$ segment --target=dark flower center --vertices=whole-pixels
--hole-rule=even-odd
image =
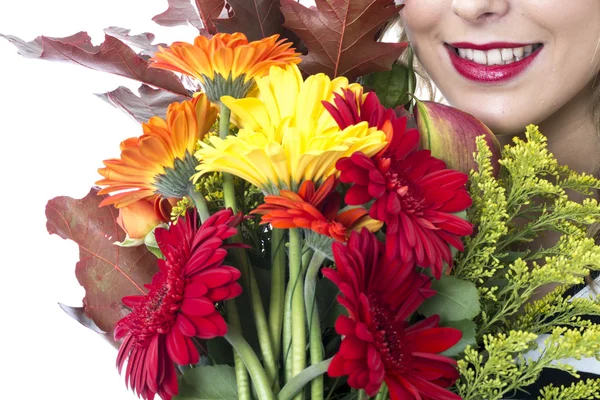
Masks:
[[[385,174],[385,178],[387,185],[387,190],[390,192],[395,192],[400,202],[404,212],[413,212],[415,213],[421,211],[425,208],[425,201],[420,187],[412,181],[404,176],[404,171],[397,165],[399,160],[391,159],[391,163],[390,167]]]
[[[392,311],[374,295],[369,295],[370,311],[372,318],[372,323],[370,330],[373,334],[375,338],[375,345],[378,350],[387,371],[388,370],[405,370],[410,363],[410,353],[407,348],[403,346],[404,330],[404,321],[395,321]]]
[[[180,268],[175,268],[169,267],[169,275],[164,275],[161,271],[159,279],[152,283],[149,293],[131,313],[128,325],[139,346],[147,346],[152,338],[157,334],[165,334],[169,332],[176,319],[181,303],[183,296],[183,291],[185,282],[178,272]]]

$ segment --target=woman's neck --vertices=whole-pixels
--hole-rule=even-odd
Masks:
[[[600,167],[600,144],[599,127],[595,126],[592,107],[593,93],[591,88],[579,94],[551,116],[539,124],[540,132],[548,138],[547,147],[561,165],[566,165],[576,172],[597,175]],[[548,248],[554,245],[560,237],[559,232],[544,232],[527,246],[532,249],[541,247]],[[550,284],[538,289],[532,300],[537,300],[557,286],[557,284]],[[585,197],[578,193],[568,193],[570,199],[576,201],[582,201]],[[502,146],[511,142],[513,137],[509,135],[498,138]],[[520,133],[519,138],[525,135]]]
[[[581,92],[548,118],[539,124],[540,131],[548,138],[548,149],[556,158],[561,165],[567,165],[573,170],[581,173],[596,174],[600,165],[600,139],[598,129],[594,122],[592,101],[593,97],[592,87]],[[508,136],[499,137],[499,142],[503,145],[511,142],[512,137]]]

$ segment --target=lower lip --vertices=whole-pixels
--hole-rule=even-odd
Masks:
[[[497,65],[489,66],[476,63],[470,60],[464,59],[458,56],[452,47],[446,45],[452,63],[457,72],[467,79],[481,83],[493,83],[504,82],[512,79],[524,72],[541,51],[542,47],[538,49],[524,59],[505,65]]]

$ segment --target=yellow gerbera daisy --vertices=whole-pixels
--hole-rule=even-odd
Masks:
[[[203,143],[195,155],[200,161],[195,179],[206,172],[221,171],[238,176],[257,186],[267,193],[278,194],[281,189],[296,191],[302,181],[311,180],[318,186],[332,174],[338,174],[335,165],[340,158],[348,157],[357,151],[363,151],[368,157],[375,154],[386,145],[386,135],[375,128],[369,128],[366,122],[353,125],[341,130],[322,104],[323,101],[332,101],[335,93],[340,93],[344,87],[359,91],[361,86],[356,84],[349,85],[348,80],[342,76],[333,80],[323,74],[313,75],[304,82],[297,66],[293,63],[284,68],[272,67],[268,76],[256,79],[259,95],[242,99],[222,97],[222,103],[231,109],[233,121],[240,129],[236,137],[231,135],[224,139],[211,136],[209,144]]]
[[[152,67],[165,69],[196,77],[201,83],[210,100],[217,103],[222,95],[228,95],[239,99],[245,97],[253,85],[253,78],[266,75],[272,65],[282,66],[292,63],[300,63],[299,54],[291,47],[292,43],[284,39],[277,41],[279,35],[274,35],[257,41],[249,42],[245,35],[241,33],[218,33],[210,39],[200,35],[194,40],[194,44],[183,42],[176,42],[167,48],[160,47],[154,57],[150,59]]]
[[[191,100],[172,104],[168,108],[166,121],[159,117],[154,117],[143,124],[143,136],[129,138],[121,143],[121,157],[117,159],[109,159],[104,161],[105,168],[101,168],[97,171],[105,178],[96,182],[97,185],[106,186],[100,190],[98,194],[113,194],[101,201],[101,206],[113,204],[117,207],[124,207],[140,199],[147,198],[157,195],[167,198],[181,198],[188,194],[192,185],[189,178],[194,174],[198,161],[192,156],[197,142],[204,137],[216,120],[217,108],[210,103],[206,95],[202,93]]]

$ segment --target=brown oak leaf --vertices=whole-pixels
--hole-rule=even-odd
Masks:
[[[212,20],[219,17],[225,5],[225,0],[195,0],[196,9],[192,4],[190,0],[168,0],[168,6],[167,10],[153,17],[152,20],[160,25],[167,26],[187,25],[188,23],[197,28],[201,34],[207,34],[214,35],[217,30]]]
[[[166,112],[169,105],[174,102],[181,102],[189,98],[171,93],[161,89],[154,89],[146,85],[143,85],[138,89],[139,97],[126,87],[121,86],[114,90],[106,93],[96,95],[110,104],[123,111],[137,121],[141,123],[147,122],[151,117],[156,116],[166,119]]]
[[[159,43],[153,44],[155,37],[153,33],[145,32],[134,35],[130,34],[130,29],[112,26],[104,29],[105,33],[118,39],[126,44],[142,51],[142,56],[153,56],[158,50],[158,46],[166,47],[166,43]]]
[[[129,247],[120,247],[114,244],[115,241],[122,241],[126,235],[116,223],[117,211],[112,206],[99,208],[99,204],[105,196],[97,196],[98,188],[93,188],[83,199],[75,199],[65,196],[55,198],[49,201],[46,207],[47,227],[48,232],[73,241],[78,244],[80,261],[76,264],[75,274],[79,282],[84,288],[86,293],[83,299],[83,315],[76,309],[68,313],[86,326],[92,328],[92,324],[87,319],[91,320],[105,335],[109,341],[113,336],[114,328],[117,321],[130,312],[120,300],[125,296],[146,294],[145,284],[149,284],[157,269],[157,259],[145,246]]]
[[[16,46],[20,54],[24,57],[66,62],[84,66],[91,69],[111,73],[139,81],[155,87],[159,87],[171,92],[189,97],[188,92],[176,75],[168,71],[149,67],[148,62],[120,40],[110,35],[105,35],[105,41],[99,46],[92,45],[90,36],[85,32],[80,32],[71,36],[62,38],[53,38],[40,36],[32,41],[28,42],[11,35],[0,35]]]
[[[371,72],[388,70],[408,45],[405,43],[382,43],[375,40],[376,35],[386,22],[397,15],[402,6],[395,5],[393,0],[316,0],[316,8],[308,8],[293,0],[281,0],[281,10],[285,18],[285,26],[299,36],[308,49],[308,53],[299,65],[300,69],[307,74],[325,73],[331,77],[345,76],[352,81]]]
[[[230,18],[212,19],[221,32],[231,33],[236,32],[241,32],[245,34],[250,41],[257,40],[277,34],[284,34],[284,30],[282,26],[284,19],[279,6],[279,0],[227,0],[228,5],[232,8],[233,14]]]
[[[218,32],[213,20],[219,17],[222,11],[225,6],[225,0],[195,0],[197,8],[200,14],[200,18],[209,33],[213,35]]]

